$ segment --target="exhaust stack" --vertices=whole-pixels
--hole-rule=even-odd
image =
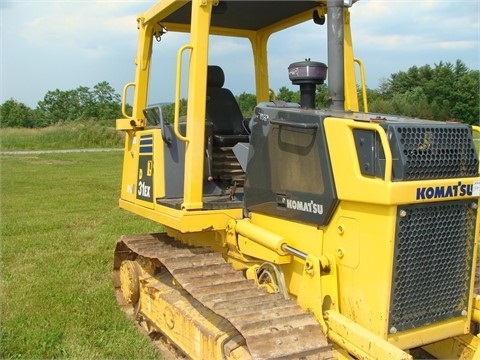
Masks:
[[[344,102],[345,98],[344,91],[344,8],[344,0],[327,0],[327,25],[328,47],[328,95],[330,102],[330,109],[337,110],[344,110],[345,105]]]

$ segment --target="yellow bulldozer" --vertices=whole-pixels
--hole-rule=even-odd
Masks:
[[[278,1],[161,0],[138,17],[138,44],[135,81],[124,86],[121,117],[115,127],[126,134],[119,207],[163,225],[164,232],[124,236],[117,242],[114,257],[114,282],[119,306],[150,334],[161,334],[183,356],[194,359],[345,359],[480,358],[478,331],[480,300],[474,292],[479,226],[478,202],[480,194],[479,159],[473,140],[480,129],[464,124],[369,113],[365,95],[360,106],[356,90],[365,91],[362,62],[354,57],[349,14],[362,3],[350,0]],[[300,104],[277,100],[269,84],[268,41],[273,34],[286,29],[293,32],[306,21],[313,21],[327,38],[327,64],[307,59],[285,65],[285,79],[300,87]],[[226,86],[223,68],[208,61],[211,37],[246,39],[251,46],[252,74],[257,104],[250,118],[245,119],[233,94]],[[162,41],[182,32],[188,41],[176,49],[174,70],[161,61],[152,65],[153,46],[162,55]],[[153,105],[149,89],[159,85],[174,101],[174,115],[169,119],[161,105]],[[316,88],[327,82],[329,107],[315,108]],[[184,89],[187,102],[186,113],[179,111]],[[171,89],[163,85],[168,75],[175,78]]]

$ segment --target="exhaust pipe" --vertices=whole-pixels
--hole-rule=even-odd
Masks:
[[[344,102],[345,98],[344,91],[344,11],[344,0],[327,0],[327,25],[328,47],[328,95],[330,103],[330,109],[335,110],[344,110]]]

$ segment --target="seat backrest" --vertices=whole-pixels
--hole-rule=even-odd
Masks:
[[[207,79],[207,92],[206,115],[207,121],[211,122],[213,126],[213,133],[223,135],[235,135],[244,134],[243,121],[243,116],[238,104],[234,96],[230,90],[223,87],[225,79],[223,70],[219,66],[213,65],[208,66]]]

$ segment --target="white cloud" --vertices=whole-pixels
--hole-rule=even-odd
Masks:
[[[127,1],[61,1],[12,1],[0,6],[2,55],[0,68],[1,74],[0,103],[12,97],[33,107],[49,91],[57,88],[65,90],[83,86],[92,86],[101,81],[108,81],[120,92],[124,82],[131,81],[133,77],[133,60],[135,53],[137,34],[136,20],[137,14],[144,10],[149,4]]]
[[[441,49],[450,50],[474,49],[474,48],[476,44],[474,41],[439,41],[435,43],[435,46]]]
[[[215,57],[220,55],[225,57],[225,54],[231,55],[232,57],[238,54],[245,54],[251,52],[251,48],[250,44],[248,40],[242,39],[222,37],[220,36],[215,36],[210,39],[209,50],[209,57]]]
[[[136,19],[139,13],[146,11],[156,0],[141,1],[131,0],[91,0],[65,1],[28,0],[16,1],[0,0],[1,51],[0,72],[1,85],[0,104],[11,96],[33,107],[50,89],[71,89],[80,86],[92,86],[101,81],[109,81],[119,93],[125,83],[133,80],[135,70],[133,60],[136,54],[137,38]],[[415,65],[419,66],[461,59],[471,69],[480,69],[480,5],[478,0],[360,0],[351,8],[351,21],[355,55],[364,61],[369,87],[376,88],[380,79]],[[327,63],[326,26],[317,26],[310,22],[272,36],[268,49],[271,86],[276,90],[280,87],[289,85],[287,68],[290,63],[308,58]],[[226,74],[226,83],[234,93],[253,92],[253,67],[249,41],[216,37],[211,42],[209,60],[222,66]],[[155,63],[152,73],[156,74],[164,68],[175,69],[176,52],[180,46],[188,42],[188,37],[171,32],[164,37],[161,43],[154,45]],[[172,94],[159,101],[171,101]]]
[[[90,2],[78,1],[74,2],[56,2],[48,7],[48,13],[44,8],[46,4],[42,2],[36,3],[32,6],[38,7],[38,15],[25,22],[24,26],[20,28],[20,33],[24,40],[35,45],[51,48],[57,51],[72,51],[91,58],[98,58],[106,55],[112,51],[112,45],[118,45],[117,39],[127,36],[132,43],[136,37],[136,15],[122,15],[123,11],[128,11],[132,8],[131,3],[110,1]],[[31,7],[28,11],[32,11]]]
[[[437,63],[441,61],[453,62],[459,59],[465,62],[467,66],[473,69],[479,69],[480,39],[479,35],[480,23],[480,6],[478,0],[462,0],[453,2],[444,0],[398,0],[394,1],[372,0],[361,0],[352,9],[352,23],[355,52],[364,60],[370,87],[376,87],[379,79],[388,77],[392,73],[407,69],[414,65],[418,66]]]

